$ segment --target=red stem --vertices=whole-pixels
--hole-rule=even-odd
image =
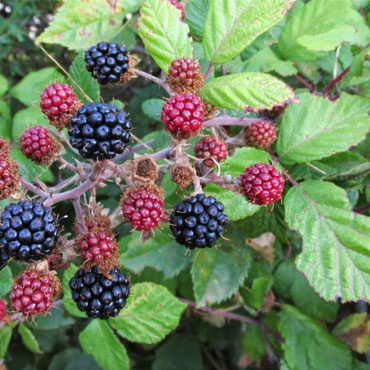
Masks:
[[[210,63],[207,70],[204,75],[204,80],[206,80],[206,79],[210,73],[211,73],[213,69],[213,64],[214,66],[213,62],[210,62]]]
[[[296,74],[292,76],[296,77],[295,78],[310,90],[310,93],[312,93],[314,92],[316,88],[315,84],[312,84],[310,83],[305,79],[297,74]]]
[[[342,80],[343,80],[344,76],[349,72],[350,68],[350,66],[349,66],[339,75],[334,79],[324,88],[322,92],[322,96],[325,97],[329,94],[330,90],[339,82]]]

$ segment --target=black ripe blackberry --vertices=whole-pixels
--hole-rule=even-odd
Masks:
[[[81,311],[86,312],[87,316],[91,318],[107,319],[118,315],[120,311],[125,305],[130,293],[129,285],[129,281],[126,275],[121,272],[117,267],[112,268],[107,277],[102,273],[97,266],[93,266],[87,271],[82,268],[79,269],[69,283],[72,293],[72,297]]]
[[[131,139],[131,135],[129,131],[132,127],[125,111],[119,109],[113,105],[98,103],[89,103],[79,108],[77,112],[73,117],[68,132],[70,136],[70,142],[73,147],[79,150],[82,157],[96,160],[109,159],[114,158],[116,154],[121,154]]]
[[[90,48],[85,52],[86,69],[91,72],[92,76],[97,79],[100,84],[105,86],[108,82],[115,83],[119,82],[121,76],[129,70],[129,58],[127,50],[124,45],[119,45],[114,42],[101,42]]]
[[[199,194],[185,199],[176,205],[175,209],[170,216],[170,228],[177,242],[191,249],[198,248],[212,247],[216,244],[217,240],[224,232],[224,226],[228,219],[226,215],[223,213],[224,207],[222,203],[216,201],[215,197]]]
[[[56,218],[50,207],[43,206],[39,201],[23,200],[17,203],[13,203],[8,205],[1,214],[0,229],[0,245],[6,255],[22,260],[29,261],[43,259],[46,255],[50,255],[56,246],[59,235]]]

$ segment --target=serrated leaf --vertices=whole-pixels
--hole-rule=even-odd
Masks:
[[[116,4],[107,0],[72,0],[64,2],[58,10],[50,24],[41,35],[37,38],[37,42],[62,45],[72,50],[78,50],[82,48],[87,48],[103,40],[109,41],[120,31],[125,13],[120,1]]]
[[[64,310],[60,307],[53,307],[48,311],[49,315],[45,316],[40,315],[35,318],[32,324],[32,329],[39,330],[48,331],[58,329],[64,327],[70,326],[75,322],[72,318],[66,315]]]
[[[28,74],[10,90],[10,94],[24,104],[28,106],[35,105],[39,105],[40,98],[41,92],[45,89],[46,85],[59,81],[63,78],[62,74],[54,67],[47,67]]]
[[[99,84],[97,80],[93,78],[86,68],[86,64],[82,55],[82,53],[80,53],[73,62],[70,67],[69,72],[74,81],[81,87],[87,96],[89,96],[92,101],[98,101],[100,94],[100,88]],[[89,102],[84,94],[82,94],[80,90],[73,81],[70,81],[71,85],[73,86],[74,90],[80,99],[84,104]]]
[[[194,293],[198,308],[207,304],[218,303],[229,298],[235,293],[243,282],[247,275],[250,264],[250,255],[248,249],[244,247],[236,247],[230,252],[226,252],[222,250],[216,250],[215,248],[204,250],[200,250],[194,258],[191,271],[193,283]]]
[[[297,268],[304,274],[313,288],[326,300],[333,300],[340,298],[344,301],[353,301],[361,299],[370,300],[370,246],[369,242],[370,226],[369,218],[352,212],[345,191],[332,183],[315,180],[310,180],[290,189],[284,199],[286,220],[290,228],[297,230],[303,237],[303,249],[296,259]]]
[[[324,328],[292,306],[288,305],[283,305],[280,324],[280,332],[285,340],[282,346],[284,350],[284,358],[290,369],[309,370],[321,370],[326,369],[345,370],[352,369],[352,359],[350,351],[346,344],[342,341],[329,334]]]
[[[283,82],[268,74],[253,72],[233,74],[215,78],[206,83],[200,91],[200,95],[208,102],[217,106],[235,111],[244,110],[255,112],[264,109],[269,109],[290,102],[297,102],[296,97],[292,89]]]
[[[8,81],[5,76],[1,75],[0,76],[0,97],[2,97],[7,91],[9,87],[9,85]]]
[[[129,370],[129,361],[126,350],[107,323],[101,320],[92,320],[86,328],[79,334],[79,341],[84,351],[92,355],[99,366],[103,370]]]
[[[206,59],[217,64],[222,64],[232,59],[242,52],[250,43],[263,33],[280,21],[293,4],[295,0],[260,0],[256,2],[248,0],[237,0],[233,1],[213,0],[208,13],[204,29],[203,42]]]
[[[0,135],[5,139],[6,139],[10,138],[12,129],[11,128],[11,113],[9,105],[9,103],[5,101],[0,101]]]
[[[161,120],[161,115],[163,104],[163,103],[162,99],[148,99],[142,103],[142,109],[145,114],[150,118],[154,120],[159,121]]]
[[[78,269],[78,267],[73,264],[72,263],[68,269],[64,271],[62,284],[63,290],[63,303],[64,307],[69,314],[76,317],[87,318],[87,315],[83,312],[78,309],[77,305],[73,299],[72,298],[71,290],[69,286],[69,282],[70,280]]]
[[[276,150],[280,158],[284,164],[290,165],[294,163],[303,163],[327,157],[337,152],[342,152],[364,140],[367,132],[370,127],[370,119],[368,112],[370,109],[370,100],[361,98],[357,96],[353,96],[343,93],[340,98],[333,102],[327,99],[309,94],[300,95],[301,104],[295,105],[290,105],[284,115],[280,128],[278,139],[276,145]],[[356,125],[352,124],[356,121]]]
[[[184,247],[178,244],[173,238],[168,226],[165,226],[163,231],[156,231],[156,235],[150,239],[144,242],[141,239],[141,233],[137,231],[133,231],[129,237],[125,237],[120,240],[120,244],[124,247],[124,252],[120,254],[120,263],[126,268],[139,274],[145,267],[150,267],[163,272],[165,278],[170,278],[178,274],[190,264],[191,260],[191,255],[185,255]]]
[[[172,61],[176,59],[183,58],[192,57],[192,52],[191,39],[188,37],[189,29],[188,25],[180,21],[181,12],[168,1],[154,0],[145,0],[143,7],[141,9],[141,15],[139,19],[139,34],[142,39],[146,49],[158,65],[163,71],[167,72]]]
[[[348,316],[337,324],[332,333],[339,338],[343,340],[350,346],[353,351],[360,353],[367,353],[370,349],[370,321],[369,317],[367,313],[359,313],[357,314],[353,314]]]
[[[259,210],[260,206],[254,205],[249,202],[242,196],[232,191],[223,188],[217,185],[213,184],[208,184],[204,189],[205,194],[213,196],[220,202],[224,205],[225,209],[224,213],[228,216],[229,221],[235,221],[251,216]]]
[[[202,40],[203,36],[204,27],[208,11],[212,1],[210,0],[191,0],[186,2],[186,7],[185,12],[186,16],[185,21],[189,26],[191,35],[194,35],[197,39]]]
[[[338,25],[343,24],[351,7],[350,0],[311,0],[295,12],[288,20],[279,38],[279,41],[276,49],[278,54],[283,60],[299,61],[308,61],[316,59],[320,53],[307,49],[298,43],[299,38],[306,35],[314,37],[329,31]]]
[[[285,298],[291,298],[297,308],[307,315],[314,319],[329,322],[335,320],[339,306],[339,302],[327,302],[320,297],[307,282],[307,280],[302,273],[297,270],[293,261],[283,261],[278,267],[274,275],[274,283],[273,288],[275,293]]]
[[[25,324],[21,323],[18,328],[18,331],[21,336],[23,342],[27,349],[34,353],[42,353],[42,352],[36,339],[33,333],[32,332]]]
[[[242,336],[241,343],[243,348],[251,359],[258,360],[266,356],[266,348],[265,343],[263,338],[263,334],[259,326],[255,325],[247,325],[246,329],[242,331]]]
[[[118,331],[119,335],[131,341],[135,342],[152,344],[160,341],[173,330],[178,326],[181,316],[187,305],[181,302],[172,295],[165,287],[151,283],[140,283],[135,285],[131,288],[130,297],[127,301],[127,305],[121,312],[118,318],[109,319],[109,324]]]
[[[2,297],[6,295],[6,294],[10,292],[13,282],[12,274],[11,270],[9,266],[5,266],[0,272],[0,297]]]
[[[270,289],[272,282],[272,278],[269,276],[262,276],[254,279],[251,288],[245,286],[240,288],[240,292],[246,304],[256,309],[263,307],[264,303],[264,298]]]
[[[152,366],[152,370],[204,370],[204,366],[202,361],[202,357],[199,343],[188,335],[178,334],[174,334],[162,345],[157,349],[155,359]]]
[[[0,360],[4,358],[6,354],[7,350],[12,334],[12,327],[8,325],[4,325],[0,330]]]

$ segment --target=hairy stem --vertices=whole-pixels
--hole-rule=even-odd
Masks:
[[[135,74],[145,78],[157,84],[163,88],[171,97],[173,94],[170,89],[168,84],[163,80],[152,75],[146,72],[136,69],[134,69]]]
[[[242,126],[246,127],[251,125],[254,122],[260,121],[262,119],[258,118],[242,118],[226,116],[222,116],[220,117],[214,118],[203,123],[203,127],[222,126]]]

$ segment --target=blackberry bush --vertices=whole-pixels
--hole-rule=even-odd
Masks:
[[[72,146],[78,150],[82,157],[95,160],[110,159],[114,158],[117,154],[121,154],[130,142],[131,136],[129,131],[133,128],[127,117],[126,112],[117,108],[113,105],[98,103],[91,103],[83,105],[73,117],[68,132],[70,136],[70,142]]]
[[[106,276],[95,266],[87,271],[81,268],[76,273],[69,283],[72,293],[72,298],[77,304],[78,309],[86,313],[88,317],[106,320],[110,317],[114,317],[118,315],[122,308],[126,305],[126,301],[130,294],[129,281],[126,275],[120,272],[119,268],[115,267]]]
[[[0,1],[1,46],[0,61],[0,317],[2,300],[9,303],[6,317],[0,320],[0,369],[76,368],[76,363],[104,370],[183,369],[292,369],[365,370],[369,351],[370,253],[369,130],[370,118],[368,1],[360,0],[261,0],[257,1],[213,0],[157,0],[125,1],[81,0],[54,2]],[[9,6],[11,15],[4,24],[1,15]]]

